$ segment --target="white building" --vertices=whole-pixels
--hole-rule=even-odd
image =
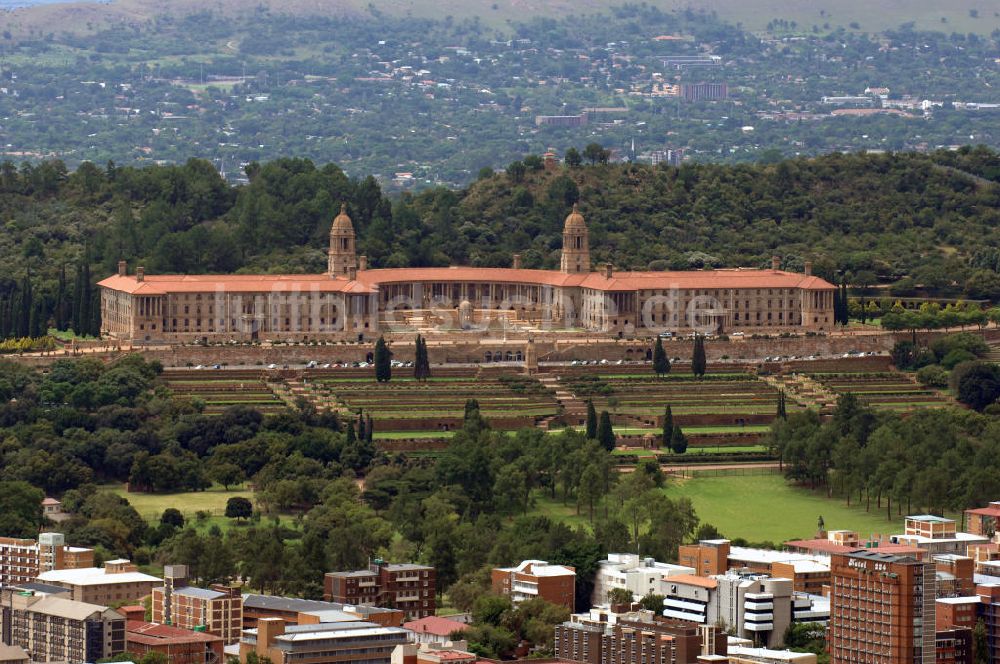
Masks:
[[[632,592],[634,602],[649,593],[664,594],[664,581],[671,576],[695,574],[695,570],[689,567],[655,561],[653,558],[640,558],[638,554],[618,553],[610,553],[607,559],[600,562],[595,578],[595,584],[591,602],[595,606],[608,605],[608,593],[615,589],[624,589]]]

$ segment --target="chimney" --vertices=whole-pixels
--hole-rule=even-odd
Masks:
[[[121,259],[118,263],[118,276],[122,276],[122,277],[127,275],[127,262]]]
[[[368,269],[368,260],[366,255],[360,255],[358,261],[358,271],[364,271]]]
[[[348,269],[347,277],[349,281],[354,281],[357,277],[357,267],[351,265]]]
[[[604,267],[605,278],[611,279],[613,274],[613,266],[611,262],[607,262]]]
[[[805,261],[804,264],[804,272],[805,276],[811,276],[812,274],[812,262],[810,261]]]
[[[781,260],[779,256],[775,255],[771,257],[771,268],[774,272],[780,270]]]
[[[515,253],[512,257],[513,269],[522,269],[521,255],[519,253]]]
[[[138,266],[136,272],[136,282],[144,282],[144,266]]]

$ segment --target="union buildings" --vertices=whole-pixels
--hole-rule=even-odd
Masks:
[[[575,207],[565,220],[560,270],[523,269],[517,254],[509,268],[462,267],[369,269],[366,256],[357,256],[353,223],[343,207],[332,223],[326,274],[253,275],[152,275],[139,268],[129,275],[124,261],[119,263],[118,273],[101,281],[102,333],[112,338],[136,343],[214,341],[358,339],[371,337],[385,331],[426,329],[471,330],[496,321],[513,329],[583,331],[614,336],[700,329],[721,333],[765,331],[818,331],[832,328],[835,286],[812,274],[807,262],[804,274],[781,271],[775,258],[770,269],[730,269],[658,272],[615,272],[610,264],[592,271],[587,224]]]

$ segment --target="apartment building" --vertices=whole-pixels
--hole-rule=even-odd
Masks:
[[[66,546],[63,533],[41,533],[38,539],[0,537],[0,588],[31,582],[41,573],[59,569],[74,569],[93,566],[93,550],[87,548]]]
[[[153,588],[163,583],[160,578],[139,572],[136,566],[127,560],[119,559],[106,562],[103,568],[90,567],[77,569],[60,569],[48,571],[38,575],[38,580],[43,583],[68,589],[73,600],[98,604],[108,604],[137,601],[150,595]]]
[[[388,563],[380,559],[375,559],[366,570],[331,572],[326,574],[324,580],[324,600],[351,605],[391,606],[403,611],[407,618],[411,620],[436,614],[436,571],[433,567],[406,563],[400,564]]]
[[[331,664],[345,662],[355,662],[367,664],[390,664],[393,651],[397,646],[408,643],[408,631],[398,627],[388,627],[366,622],[344,622],[286,626],[281,618],[265,618],[259,620],[256,628],[244,631],[239,644],[239,654],[242,664],[246,664],[250,652],[256,653],[258,657],[268,657],[273,664]]]
[[[832,561],[831,609],[829,636],[831,664],[932,664],[935,660],[935,571],[933,562],[919,561],[912,557],[875,553],[861,550],[853,553],[834,555]]]
[[[587,664],[692,664],[703,661],[703,657],[724,656],[728,650],[726,634],[712,626],[697,626],[687,623],[654,617],[651,612],[638,612],[623,614],[609,614],[598,611],[572,616],[570,621],[556,626],[554,652],[556,659]]]
[[[905,517],[904,526],[904,533],[900,535],[894,535],[889,538],[891,543],[907,545],[917,547],[926,551],[931,555],[948,554],[967,555],[968,547],[988,543],[990,538],[975,533],[959,532],[954,520],[933,515],[914,515]]]
[[[606,605],[608,601],[608,593],[615,589],[624,589],[632,593],[633,599],[637,600],[649,593],[663,594],[662,587],[668,577],[679,575],[692,575],[696,571],[692,568],[680,565],[658,562],[651,558],[641,558],[638,554],[620,553],[611,553],[606,560],[600,561],[594,584],[591,600],[592,605]]]
[[[121,615],[105,606],[70,600],[59,596],[42,596],[25,593],[12,593],[2,609],[4,641],[10,645],[18,646],[26,650],[34,662],[67,662],[71,664],[96,661],[125,651],[125,620]]]
[[[795,593],[791,579],[774,578],[753,574],[730,573],[708,577],[688,576],[675,576],[667,580],[663,614],[667,618],[688,622],[698,625],[716,625],[740,638],[747,639],[753,646],[773,648],[783,645],[785,632],[792,622],[812,622],[825,623],[829,617],[829,606],[824,598]]]
[[[725,539],[700,540],[697,544],[679,546],[678,561],[680,565],[693,568],[699,576],[713,576],[726,574],[730,569],[771,576],[791,579],[795,592],[815,594],[823,594],[830,581],[830,558],[828,554],[799,552],[732,546],[730,541]]]
[[[218,636],[200,631],[193,631],[173,626],[141,621],[126,621],[126,641],[127,651],[140,658],[151,652],[160,653],[165,656],[168,664],[221,664],[225,661],[223,640]]]
[[[220,637],[225,644],[235,643],[239,640],[243,626],[243,599],[238,588],[215,584],[208,589],[187,586],[188,570],[187,565],[166,565],[164,569],[164,586],[152,588],[152,622],[171,625],[190,630],[202,628],[205,632]]]
[[[503,568],[494,568],[491,573],[492,588],[494,592],[509,596],[514,604],[533,598],[541,598],[551,603],[564,606],[573,611],[575,607],[575,569],[567,566],[550,564],[544,561],[534,560],[525,560],[515,567]]]
[[[27,664],[31,661],[27,651],[18,646],[11,646],[0,643],[0,664]]]

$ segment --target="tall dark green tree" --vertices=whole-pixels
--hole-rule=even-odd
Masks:
[[[608,411],[601,411],[597,432],[597,440],[606,450],[613,451],[616,443],[616,439],[611,420],[610,415]]]
[[[428,352],[427,348],[426,341],[421,335],[417,335],[415,344],[414,378],[423,381],[427,380],[431,375]]]
[[[653,352],[653,370],[658,376],[662,376],[670,372],[670,363],[663,346],[661,337],[657,337]]]
[[[384,339],[381,335],[375,344],[374,353],[375,376],[378,383],[391,381],[391,354]]]
[[[587,440],[593,440],[597,438],[598,422],[598,417],[593,402],[588,399],[587,406],[585,432]]]
[[[682,454],[686,452],[688,445],[687,437],[684,435],[680,426],[674,426],[671,437],[670,447],[675,454]]]
[[[694,376],[701,377],[706,373],[707,365],[704,343],[704,336],[699,334],[695,336],[692,358],[692,372]]]
[[[784,390],[780,390],[778,396],[777,409],[776,413],[776,417],[783,420],[787,419],[786,404],[786,398]]]
[[[60,330],[65,329],[66,321],[66,281],[65,266],[61,264],[58,280],[56,299],[53,315],[55,328]]]
[[[671,406],[667,405],[665,409],[663,425],[661,437],[661,448],[666,449],[670,448],[674,426]]]

